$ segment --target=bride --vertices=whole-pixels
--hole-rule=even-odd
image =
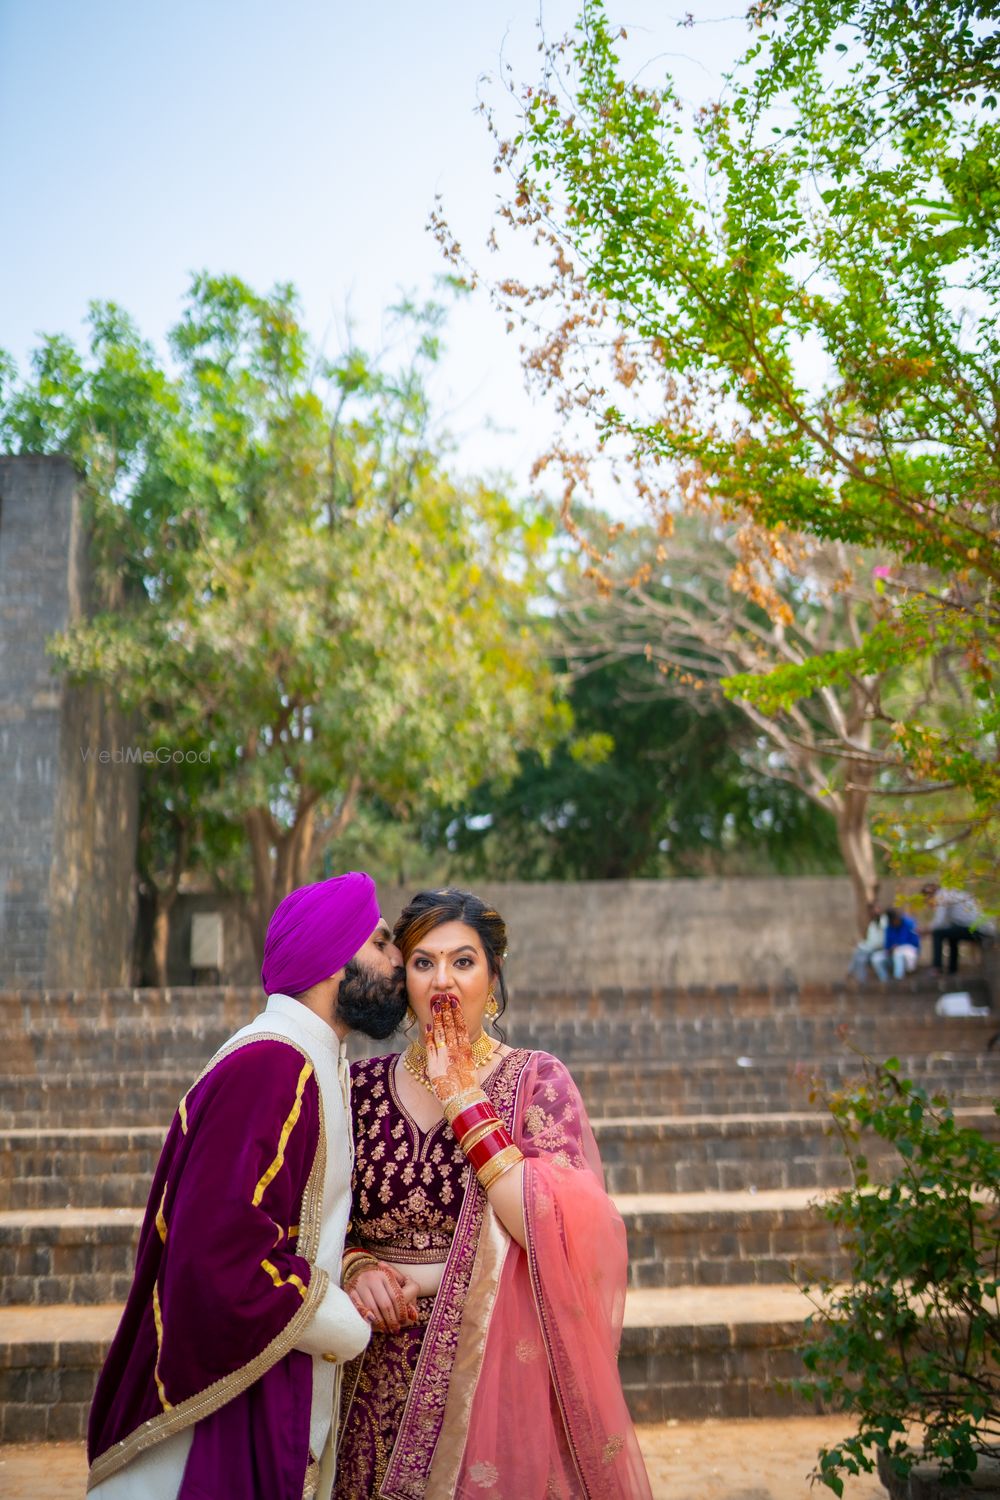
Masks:
[[[626,1286],[625,1226],[604,1190],[599,1154],[578,1092],[565,1066],[550,1054],[509,1047],[482,1030],[505,1009],[506,928],[499,914],[472,894],[449,890],[419,893],[403,911],[393,934],[405,962],[409,1003],[424,1037],[402,1054],[360,1061],[351,1068],[355,1142],[352,1220],[343,1266],[343,1283],[375,1331],[367,1350],[344,1370],[335,1496],[340,1500],[455,1498],[462,1500],[646,1500],[651,1492],[620,1384],[616,1361]]]

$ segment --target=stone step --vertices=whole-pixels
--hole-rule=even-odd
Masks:
[[[796,1289],[780,1285],[738,1289],[698,1288],[641,1290],[628,1293],[620,1358],[623,1386],[635,1421],[645,1422],[692,1416],[763,1416],[805,1410],[803,1403],[774,1389],[772,1382],[803,1373],[792,1346],[803,1337],[803,1321],[812,1306]],[[0,1443],[51,1441],[84,1436],[93,1384],[121,1314],[119,1304],[90,1306],[0,1307]]]
[[[122,1307],[117,1304],[92,1306],[42,1306],[0,1308],[0,1443],[17,1443],[58,1440],[85,1437],[89,1407],[97,1375],[118,1323]]]
[[[859,1075],[858,1058],[842,1050],[837,1054],[803,1059],[743,1056],[685,1061],[577,1063],[572,1071],[591,1115],[595,1117],[721,1113],[776,1112],[805,1109],[816,1078],[837,1089]],[[130,1125],[141,1119],[161,1122],[165,1130],[178,1101],[199,1071],[200,1062],[166,1069],[84,1070],[71,1074],[0,1075],[0,1097],[3,1101],[2,1123],[9,1128],[33,1128],[43,1122],[50,1127],[85,1128],[99,1118],[104,1125]],[[931,1092],[944,1091],[956,1105],[987,1104],[1000,1093],[1000,1048],[989,1051],[901,1055],[899,1071]]]
[[[27,1210],[0,1212],[0,1302],[1,1306],[66,1304],[85,1305],[123,1301],[131,1285],[137,1242],[143,1216],[142,1208],[95,1208],[87,1209]]]
[[[842,1050],[836,1054],[804,1058],[733,1056],[680,1062],[672,1060],[632,1063],[578,1063],[572,1073],[592,1117],[609,1118],[637,1115],[682,1115],[799,1111],[811,1108],[818,1083],[837,1091],[859,1079],[862,1073],[856,1054]],[[988,1106],[1000,1093],[1000,1050],[972,1053],[905,1054],[899,1057],[900,1073],[931,1093],[944,1092],[954,1106]]]
[[[788,1284],[732,1287],[663,1288],[633,1291],[628,1295],[619,1364],[625,1393],[634,1421],[657,1422],[669,1419],[759,1417],[799,1414],[818,1409],[774,1384],[806,1374],[796,1347],[805,1341],[804,1321],[814,1307],[798,1289]]]
[[[824,1114],[817,1112],[773,1113],[634,1118],[593,1121],[594,1129],[602,1157],[608,1191],[616,1195],[631,1193],[691,1193],[834,1188],[847,1184],[848,1170],[841,1143]],[[960,1108],[955,1111],[957,1121],[978,1128],[991,1139],[1000,1139],[1000,1121],[992,1109]],[[889,1146],[879,1141],[870,1142],[867,1153],[871,1174],[876,1177],[899,1162]]]
[[[839,1280],[849,1273],[849,1259],[836,1231],[820,1211],[821,1193],[806,1189],[723,1192],[620,1194],[614,1198],[628,1231],[630,1286],[641,1288],[676,1287],[727,1287],[789,1283],[798,1276]]]
[[[812,1276],[835,1279],[845,1274],[848,1261],[834,1231],[816,1208],[816,1194],[805,1190],[748,1193],[620,1195],[615,1199],[628,1233],[630,1287],[777,1283],[791,1278],[794,1267],[807,1268]],[[138,1208],[22,1210],[0,1212],[0,1305],[99,1304],[123,1299],[129,1290],[143,1211]]]
[[[815,1016],[799,1012],[753,1016],[728,1014],[724,1009],[704,1016],[682,1016],[660,1007],[619,1015],[520,1018],[509,1030],[510,1043],[551,1051],[572,1067],[613,1063],[696,1062],[742,1057],[805,1061],[846,1051],[846,1044],[871,1055],[942,1053],[981,1055],[998,1028],[995,1017],[938,1018],[923,998],[907,1012],[896,1006],[877,1014]],[[195,1075],[235,1028],[213,1015],[155,1021],[129,1015],[84,1033],[35,1024],[30,1030],[0,1032],[0,1051],[7,1075],[44,1078],[86,1076],[96,1070],[120,1072],[160,1070],[165,1060]],[[351,1055],[364,1056],[385,1046],[354,1044]]]
[[[759,1013],[792,1008],[820,1012],[834,1008],[847,1015],[862,1009],[884,1009],[889,996],[896,1005],[917,996],[935,995],[944,986],[967,989],[983,987],[983,977],[976,969],[947,981],[935,980],[925,970],[887,987],[874,983],[859,988],[842,980],[804,985],[739,984],[680,986],[606,987],[583,991],[577,988],[564,992],[534,991],[527,985],[511,987],[510,1018],[518,1011],[541,1009],[551,1015],[598,1015],[612,1008],[664,1004],[679,1014],[702,1015],[718,1008]],[[70,1029],[85,1024],[113,1025],[128,1015],[142,1016],[148,1023],[162,1017],[198,1017],[210,1014],[226,1019],[234,1030],[263,1008],[264,997],[260,988],[231,986],[177,986],[166,988],[112,988],[101,990],[0,990],[0,1029],[27,1027],[34,1019]]]
[[[593,1120],[610,1193],[714,1192],[839,1186],[847,1181],[847,1168],[840,1142],[821,1112],[671,1116]],[[107,1127],[95,1130],[0,1130],[0,1210],[70,1207],[138,1207],[144,1205],[163,1138],[162,1128]],[[955,1111],[960,1122],[975,1126],[992,1139],[1000,1138],[1000,1119],[988,1108],[961,1108]],[[873,1174],[894,1159],[888,1148],[875,1141],[867,1154]]]

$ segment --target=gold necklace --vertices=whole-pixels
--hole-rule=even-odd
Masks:
[[[403,1055],[403,1066],[420,1084],[433,1093],[434,1087],[426,1072],[427,1050],[421,1042],[413,1041]],[[471,1044],[472,1058],[477,1068],[481,1068],[491,1059],[494,1049],[494,1041],[482,1032]]]

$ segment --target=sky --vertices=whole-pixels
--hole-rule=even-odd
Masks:
[[[423,6],[386,0],[350,5],[336,0],[0,0],[0,344],[23,366],[40,333],[62,332],[81,340],[88,301],[97,297],[121,303],[158,347],[179,315],[189,275],[197,269],[238,274],[260,290],[291,280],[300,290],[307,327],[332,355],[342,346],[347,318],[362,341],[375,349],[386,339],[384,312],[404,290],[428,296],[445,266],[425,223],[438,193],[464,243],[483,264],[497,191],[490,139],[476,108],[479,97],[502,102],[501,78],[536,78],[539,15],[550,38],[571,26],[577,7],[565,0],[539,6],[526,0],[432,0]],[[524,393],[515,339],[482,296],[456,308],[433,396],[457,443],[456,465],[468,472],[506,472],[521,487],[553,427],[552,411]],[[720,92],[723,71],[745,40],[738,0],[608,0],[609,15],[629,28],[631,56],[655,70],[671,68],[692,106]],[[695,27],[677,27],[689,7]]]

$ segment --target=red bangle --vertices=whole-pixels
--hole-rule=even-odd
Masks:
[[[501,1123],[496,1128],[470,1148],[466,1156],[477,1175],[486,1164],[501,1152],[514,1144],[510,1135]]]
[[[472,1127],[492,1121],[500,1123],[499,1118],[492,1104],[487,1100],[479,1100],[468,1105],[454,1117],[451,1123],[452,1129],[456,1139],[460,1142]]]

